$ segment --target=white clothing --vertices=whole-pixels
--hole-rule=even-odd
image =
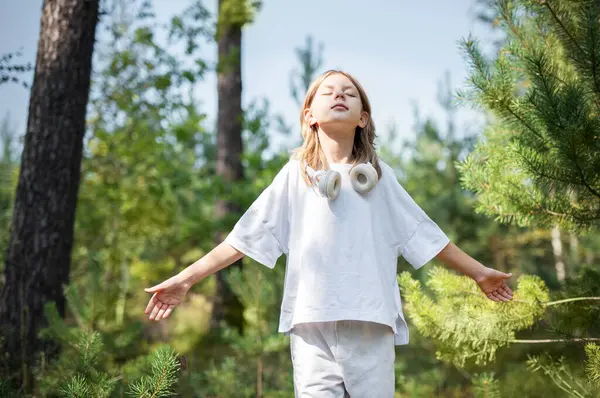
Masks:
[[[397,278],[397,258],[402,255],[416,270],[438,254],[448,244],[449,239],[412,199],[399,183],[392,168],[379,159],[383,175],[375,187],[364,195],[353,190],[349,177],[350,165],[332,163],[331,168],[340,172],[342,185],[338,198],[333,201],[320,196],[316,187],[307,185],[300,174],[300,161],[290,160],[238,221],[224,241],[256,261],[272,268],[280,256],[285,253],[287,258],[279,331],[287,334],[298,323],[346,320],[370,321],[390,326],[394,332],[396,345],[408,344],[408,329],[403,315]]]
[[[337,321],[320,323],[300,324],[294,326],[290,334],[290,344],[293,369],[295,398],[342,398],[346,397],[357,398],[393,398],[395,389],[394,359],[395,361],[394,334],[390,327],[377,323],[357,321]]]

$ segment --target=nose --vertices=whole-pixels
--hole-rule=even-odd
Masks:
[[[340,97],[343,99],[344,99],[345,95],[343,91],[339,91],[339,90],[335,92],[334,98],[336,99]]]

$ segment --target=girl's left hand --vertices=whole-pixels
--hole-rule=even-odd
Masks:
[[[475,280],[479,287],[489,299],[499,302],[506,302],[512,300],[513,296],[512,290],[505,284],[505,280],[510,278],[513,274],[504,273],[491,268],[485,267],[484,271]]]

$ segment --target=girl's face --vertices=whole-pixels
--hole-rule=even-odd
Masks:
[[[368,120],[369,114],[363,111],[363,107],[359,93],[352,81],[342,74],[335,73],[328,76],[320,85],[316,92],[310,107],[304,111],[305,120],[311,125],[320,127],[326,130],[345,131],[353,135],[357,126],[364,128]]]

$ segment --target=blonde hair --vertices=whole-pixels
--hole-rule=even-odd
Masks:
[[[354,142],[350,160],[353,165],[370,162],[378,173],[378,177],[381,178],[382,172],[378,160],[374,142],[376,136],[374,123],[371,117],[371,106],[365,91],[358,81],[351,75],[346,72],[335,70],[328,70],[314,80],[309,87],[301,110],[300,120],[303,143],[300,147],[295,149],[293,152],[292,158],[300,161],[302,175],[307,184],[310,185],[311,181],[307,173],[305,165],[309,166],[315,170],[330,168],[321,146],[318,135],[318,127],[309,125],[304,117],[304,110],[310,108],[312,102],[319,87],[324,80],[331,75],[336,74],[341,74],[348,78],[358,90],[362,105],[362,110],[368,113],[369,117],[366,126],[363,128],[357,126],[355,131]]]

